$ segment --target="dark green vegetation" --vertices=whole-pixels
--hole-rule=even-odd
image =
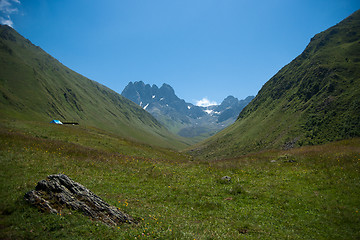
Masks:
[[[166,130],[156,119],[132,102],[104,86],[88,79],[78,74],[66,67],[17,33],[11,27],[0,25],[0,113],[2,118],[32,120],[36,121],[49,122],[54,119],[58,119],[62,121],[74,121],[86,126],[93,126],[136,141],[149,144],[179,149],[185,146],[184,140],[177,137]]]
[[[268,151],[223,161],[193,161],[188,156],[164,149],[159,149],[133,144],[109,135],[100,140],[104,133],[94,129],[72,126],[43,125],[36,123],[11,122],[12,125],[2,125],[0,132],[0,215],[0,239],[7,239],[267,239],[356,239],[360,237],[360,173],[360,139],[347,140],[319,146],[311,146],[285,151]],[[112,228],[98,222],[94,222],[76,212],[65,211],[60,215],[42,213],[29,205],[23,199],[24,193],[34,188],[36,183],[48,175],[62,172],[87,187],[106,201],[138,219],[139,225],[125,224]],[[229,183],[220,180],[224,175],[232,178]],[[122,154],[118,153],[114,146],[120,146]]]
[[[69,70],[9,28],[1,26],[0,35],[0,190],[0,239],[360,239],[360,145],[359,130],[359,11],[335,27],[315,36],[304,52],[269,81],[256,98],[240,115],[239,121],[191,153],[200,155],[198,159],[171,149],[184,146],[145,111],[108,89]],[[35,187],[38,181],[57,173],[63,173],[85,186],[110,204],[133,216],[139,223],[135,225],[125,224],[113,227],[93,221],[77,212],[66,210],[57,215],[40,212],[23,201],[24,194]],[[48,124],[53,117],[81,123],[77,126]],[[231,177],[231,182],[222,180],[223,175]],[[323,145],[292,147],[330,142]],[[289,150],[279,150],[283,145]],[[220,156],[228,159],[214,159]]]
[[[331,28],[313,37],[303,53],[282,69],[264,85],[254,100],[241,112],[236,123],[203,143],[195,147],[194,154],[211,158],[220,158],[229,157],[271,148],[290,148],[296,146],[319,144],[341,139],[345,139],[360,136],[360,12],[359,10],[345,20]]]

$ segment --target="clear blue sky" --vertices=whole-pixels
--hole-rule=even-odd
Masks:
[[[193,103],[204,98],[220,103],[229,94],[241,99],[249,95],[256,95],[262,86],[267,81],[284,66],[301,53],[314,35],[334,25],[360,8],[360,0],[137,0],[0,0],[0,21],[11,25],[21,34],[42,48],[69,68],[120,93],[129,81],[142,81],[160,86],[164,83],[170,84],[180,98]]]

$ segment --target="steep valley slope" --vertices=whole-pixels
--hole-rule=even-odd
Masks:
[[[64,121],[77,122],[83,126],[91,126],[111,132],[121,137],[148,144],[178,149],[182,148],[188,145],[185,140],[171,133],[153,117],[143,109],[114,91],[71,70],[63,65],[39,47],[34,45],[11,28],[0,24],[0,112],[2,120],[19,119],[25,121],[49,122],[53,119]]]
[[[322,144],[328,142],[360,136],[360,10],[356,12],[338,24],[314,36],[304,51],[290,63],[284,67],[265,84],[251,103],[243,109],[235,123],[223,131],[192,148],[191,153],[198,156],[204,156],[208,158],[227,158],[271,148],[281,148],[288,149],[296,146]]]

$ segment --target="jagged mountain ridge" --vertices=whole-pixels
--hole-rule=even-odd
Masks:
[[[173,88],[169,85],[164,83],[160,88],[155,85],[146,84],[140,80],[136,82],[130,82],[124,89],[121,94],[125,97],[131,100],[149,112],[167,127],[175,133],[185,137],[195,137],[201,135],[208,136],[222,129],[235,121],[240,112],[253,98],[251,95],[244,100],[239,100],[233,96],[229,96],[219,105],[214,105],[206,107],[197,106],[177,97]]]
[[[30,121],[49,122],[53,119],[58,119],[62,121],[76,121],[82,126],[95,127],[118,135],[129,140],[148,144],[179,149],[188,145],[180,138],[171,133],[152,116],[137,105],[112,90],[73,71],[62,64],[39,47],[34,45],[10,27],[5,25],[0,25],[0,120],[4,119],[8,120],[15,119]]]
[[[243,109],[235,123],[229,127],[194,147],[191,152],[195,155],[205,156],[209,158],[231,158],[235,156],[266,149],[277,148],[289,149],[293,147],[326,143],[332,141],[356,137],[360,137],[360,9],[349,17],[332,27],[314,36],[303,52],[290,63],[284,67],[265,84],[252,102]]]

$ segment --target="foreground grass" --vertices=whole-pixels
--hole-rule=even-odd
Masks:
[[[0,201],[0,239],[184,239],[360,239],[360,139],[354,139],[321,146],[305,147],[288,151],[269,151],[221,161],[192,160],[187,156],[163,149],[143,148],[138,145],[126,148],[115,139],[103,138],[109,143],[105,146],[100,138],[98,142],[84,141],[86,135],[77,134],[77,143],[74,135],[69,134],[68,139],[64,139],[63,129],[59,130],[59,136],[52,135],[49,137],[24,131],[11,131],[3,127],[0,132],[0,184],[1,188]],[[60,215],[42,213],[25,203],[22,197],[26,192],[34,188],[37,182],[48,175],[63,172],[107,201],[138,219],[139,225],[129,225],[125,224],[115,228],[108,227],[101,223],[92,221],[78,213],[66,211]],[[114,150],[116,143],[128,153],[126,155]],[[231,182],[221,181],[222,176],[231,176]],[[91,129],[89,135],[96,134]],[[138,149],[131,152],[131,148]]]

